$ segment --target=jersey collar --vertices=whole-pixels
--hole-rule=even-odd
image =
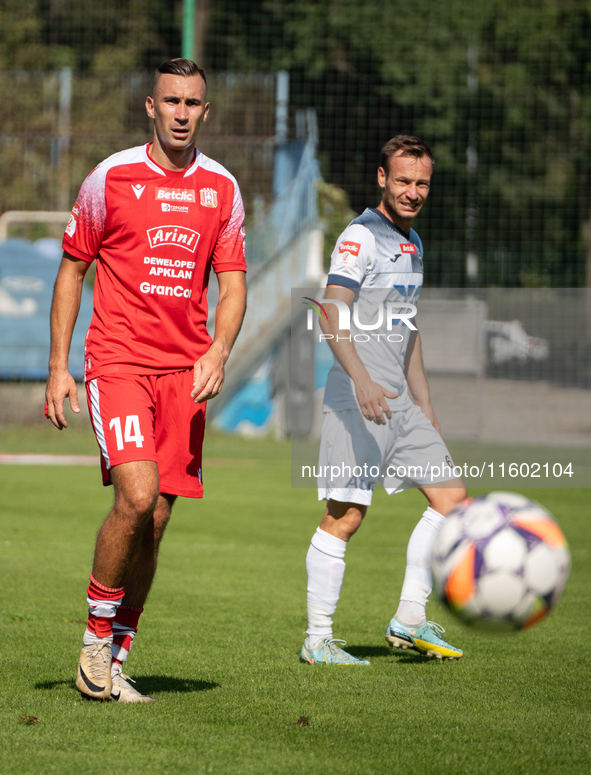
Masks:
[[[410,230],[408,233],[399,228],[396,224],[385,216],[381,211],[376,208],[368,208],[369,211],[379,216],[386,225],[400,234],[406,239],[409,240],[410,238]]]
[[[188,177],[192,175],[198,169],[201,154],[197,148],[195,150],[195,158],[192,164],[186,169],[184,173],[184,177]]]
[[[184,170],[177,170],[179,171],[165,169],[156,163],[150,156],[148,150],[152,143],[150,141],[144,148],[145,163],[150,169],[159,174],[168,177],[172,176],[181,177],[188,177],[194,173],[199,165],[200,152],[196,148],[194,159],[191,165]]]

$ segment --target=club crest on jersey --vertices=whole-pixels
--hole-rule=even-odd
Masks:
[[[218,196],[217,191],[211,188],[204,188],[200,190],[200,204],[205,207],[214,208],[218,207]]]
[[[400,243],[400,250],[401,248],[403,254],[416,254],[417,250],[416,246],[412,243]]]
[[[195,195],[195,191],[191,189],[161,188],[155,188],[155,196],[157,201],[189,202],[194,203],[196,200]]]
[[[362,244],[350,241],[343,241],[338,248],[338,265],[354,266],[360,251],[361,245]]]
[[[168,225],[167,226],[155,227],[147,230],[150,247],[154,248],[165,245],[169,245],[181,247],[193,253],[195,252],[200,235],[197,231],[180,226]]]

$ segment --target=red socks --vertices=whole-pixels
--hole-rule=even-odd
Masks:
[[[122,606],[117,609],[113,627],[112,661],[120,664],[126,660],[131,649],[135,635],[137,632],[139,618],[144,609],[140,607]]]
[[[137,632],[138,622],[143,609],[139,607],[123,606],[122,602],[125,594],[125,588],[110,588],[98,583],[91,574],[88,589],[88,600],[89,610],[87,630],[85,634],[85,642],[90,641],[108,639],[112,641],[112,660],[118,664],[124,662],[127,658]]]
[[[87,594],[87,599],[89,607],[87,634],[95,639],[112,639],[113,633],[113,621],[116,615],[117,609],[121,604],[125,593],[124,587],[118,588],[109,588],[97,582],[91,574]]]

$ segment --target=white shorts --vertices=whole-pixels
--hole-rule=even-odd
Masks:
[[[406,410],[393,412],[386,425],[378,425],[365,419],[358,409],[324,413],[319,459],[318,499],[370,505],[376,483],[380,480],[389,495],[414,487],[431,486],[457,478],[450,453],[440,435],[419,407],[415,405]]]

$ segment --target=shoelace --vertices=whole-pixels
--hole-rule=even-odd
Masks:
[[[120,677],[121,678],[125,681],[130,681],[135,684],[135,680],[130,677],[122,672],[123,671],[118,671],[113,674],[112,678]]]
[[[327,639],[325,642],[331,655],[336,656],[338,652],[343,650],[336,644],[346,645],[346,641],[339,639]]]
[[[106,643],[99,645],[97,643],[96,647],[88,657],[88,663],[90,672],[92,678],[101,677],[106,665],[106,654],[102,651],[110,644]]]
[[[440,636],[445,633],[445,629],[440,625],[439,624],[432,621],[426,621],[426,625],[430,628],[439,636]]]

